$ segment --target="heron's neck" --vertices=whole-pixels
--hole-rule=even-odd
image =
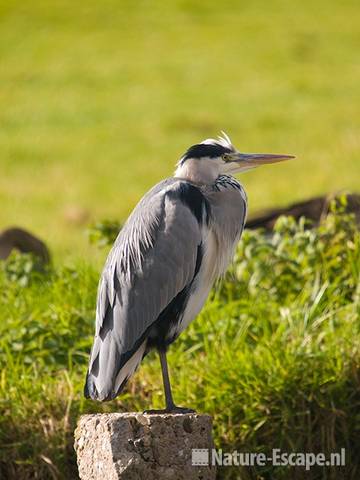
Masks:
[[[179,164],[175,172],[174,176],[177,178],[181,178],[195,183],[207,185],[213,184],[219,176],[219,169],[218,165],[214,162],[210,162],[206,160],[200,159],[193,159],[191,158],[186,160],[183,164]]]

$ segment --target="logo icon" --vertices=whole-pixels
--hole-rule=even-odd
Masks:
[[[209,450],[207,449],[192,449],[192,466],[208,466],[209,464]]]

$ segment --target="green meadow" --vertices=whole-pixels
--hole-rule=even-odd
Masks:
[[[48,243],[54,261],[44,272],[32,257],[15,255],[0,264],[0,478],[8,480],[71,480],[77,478],[72,432],[81,413],[137,410],[164,405],[158,358],[150,353],[120,399],[103,405],[84,400],[82,391],[94,326],[96,290],[102,262],[109,249],[90,244],[86,230],[101,219],[123,222],[138,200],[152,185],[173,172],[176,161],[191,144],[226,131],[240,151],[292,153],[298,157],[289,163],[260,168],[241,177],[249,197],[250,212],[334,191],[360,189],[360,10],[358,0],[248,1],[94,1],[0,0],[0,229],[13,225],[27,228]],[[227,275],[212,293],[201,315],[170,349],[169,362],[176,402],[213,415],[215,444],[224,451],[267,452],[274,448],[290,451],[334,452],[346,448],[346,467],[334,469],[290,470],[284,468],[220,469],[218,478],[247,480],[358,479],[360,474],[360,289],[360,236],[353,220],[339,209],[315,229],[282,217],[272,238],[260,231],[246,232]]]
[[[145,191],[161,179],[172,174],[175,163],[188,146],[225,130],[239,149],[245,151],[294,153],[298,160],[286,165],[268,167],[244,175],[242,179],[249,194],[251,211],[340,189],[357,189],[360,176],[359,148],[360,106],[360,10],[357,0],[331,1],[214,1],[114,1],[110,0],[81,2],[34,0],[30,2],[3,0],[0,4],[0,226],[16,224],[30,228],[48,242],[56,257],[90,255],[83,229],[88,222],[104,218],[124,219]]]

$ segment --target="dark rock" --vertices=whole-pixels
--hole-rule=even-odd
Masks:
[[[331,200],[339,201],[339,196],[332,194],[331,195],[314,197],[304,201],[295,203],[283,208],[275,208],[267,210],[262,213],[253,216],[246,222],[246,228],[251,229],[263,228],[267,231],[272,231],[277,220],[281,216],[291,216],[298,220],[302,217],[304,217],[312,222],[316,227],[329,212]],[[346,194],[347,201],[346,212],[355,214],[355,217],[358,225],[360,226],[360,195],[356,194]]]
[[[44,242],[27,231],[21,228],[13,227],[2,231],[0,234],[0,259],[7,259],[11,252],[15,249],[23,253],[31,253],[37,256],[45,264],[49,263],[50,259],[50,254],[48,249]]]

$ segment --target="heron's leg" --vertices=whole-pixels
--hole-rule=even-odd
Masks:
[[[163,382],[166,404],[166,408],[167,410],[171,410],[175,405],[173,400],[170,381],[167,362],[166,354],[166,350],[160,349],[159,350],[159,354],[161,366]]]
[[[195,410],[183,407],[176,406],[173,400],[170,381],[167,362],[166,353],[166,349],[158,349],[159,354],[162,372],[164,391],[165,392],[166,408],[163,410],[153,410],[145,411],[144,413],[154,414],[159,413],[194,413]]]

